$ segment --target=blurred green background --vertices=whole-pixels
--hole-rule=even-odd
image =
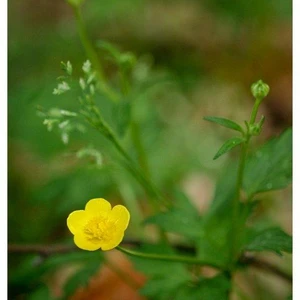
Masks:
[[[190,196],[200,210],[204,211],[211,196],[218,173],[231,157],[227,156],[216,161],[212,160],[213,155],[225,139],[231,136],[227,131],[202,120],[207,115],[223,116],[241,122],[249,118],[253,100],[250,93],[250,85],[261,78],[270,85],[271,91],[260,112],[266,116],[264,132],[254,144],[259,144],[292,125],[292,0],[242,0],[236,1],[214,0],[162,0],[148,1],[126,0],[97,1],[87,0],[83,7],[83,15],[90,36],[94,43],[100,40],[110,41],[121,50],[135,53],[139,61],[135,114],[141,125],[142,139],[148,158],[151,178],[166,194],[173,186],[179,186]],[[146,196],[133,178],[121,169],[111,169],[109,162],[110,144],[96,132],[90,129],[83,134],[79,132],[71,133],[69,145],[65,145],[57,131],[48,132],[37,112],[38,105],[48,109],[55,107],[75,110],[79,107],[76,94],[72,93],[56,97],[52,93],[57,83],[57,77],[61,75],[60,62],[70,60],[77,75],[86,57],[78,37],[71,8],[62,0],[38,0],[8,1],[8,204],[8,242],[20,244],[40,243],[47,244],[70,242],[71,238],[65,224],[66,218],[72,210],[83,208],[86,201],[95,197],[103,197],[118,204],[124,196],[142,199]],[[291,191],[289,189],[275,194],[266,194],[261,211],[278,222],[287,232],[291,233]],[[14,253],[9,255],[9,271],[11,299],[27,299],[34,288],[34,281],[21,284],[13,277],[28,256]],[[76,151],[89,144],[100,151],[108,162],[99,168],[90,160],[81,160],[76,157]],[[115,69],[109,61],[102,59],[107,76],[115,83]],[[104,117],[113,125],[114,116],[105,107],[106,100],[99,97],[98,102],[104,109]],[[129,236],[135,237],[135,228],[129,228]],[[136,154],[129,144],[128,149],[134,158]],[[274,292],[281,300],[279,291],[273,286]],[[275,202],[268,199],[275,197]]]

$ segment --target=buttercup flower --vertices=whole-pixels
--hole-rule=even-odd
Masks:
[[[90,199],[85,207],[85,210],[78,210],[71,213],[70,214],[67,219],[67,225],[69,229],[74,236],[74,242],[80,249],[92,251],[100,249],[100,248],[105,251],[113,249],[120,244],[122,240],[130,219],[130,212],[122,205],[117,205],[112,208],[109,202],[102,198]]]

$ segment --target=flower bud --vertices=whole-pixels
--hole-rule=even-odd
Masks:
[[[129,70],[133,68],[136,63],[136,57],[131,52],[127,52],[123,54],[122,54],[119,59],[119,63],[124,70]]]
[[[256,99],[260,99],[261,100],[267,96],[269,92],[270,88],[269,88],[268,84],[265,83],[261,80],[259,80],[251,85],[251,90],[252,94]]]
[[[66,0],[71,6],[75,7],[79,7],[85,0]]]

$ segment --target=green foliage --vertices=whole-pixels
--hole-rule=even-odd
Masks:
[[[203,119],[214,123],[215,123],[230,129],[243,133],[243,130],[240,125],[233,121],[225,118],[215,117],[211,116],[207,116]]]
[[[28,300],[53,300],[53,298],[50,293],[48,286],[44,284],[41,284],[28,298]]]
[[[141,290],[141,293],[145,296],[149,297],[149,299],[155,299],[160,300],[169,299],[175,297],[177,291],[180,287],[185,285],[191,280],[190,275],[188,271],[183,264],[174,262],[165,262],[157,261],[149,259],[144,259],[136,257],[131,257],[132,260],[137,270],[141,271],[141,272],[147,276],[147,281]],[[169,246],[165,244],[156,245],[144,244],[140,249],[141,252],[148,253],[154,253],[175,254],[174,250]]]
[[[200,228],[200,224],[201,219],[195,208],[185,194],[179,191],[175,191],[173,194],[174,203],[168,211],[157,214],[146,219],[144,223],[147,224],[156,224],[161,228],[166,231],[175,233],[180,234],[191,239],[194,239],[199,236]]]
[[[260,192],[264,192],[279,189],[285,188],[291,183],[292,175],[292,131],[290,127],[278,137],[267,142],[252,154],[246,162],[245,173],[243,184],[246,194],[250,196]]]
[[[190,5],[197,7],[194,0],[172,21],[163,2],[123,1],[114,0],[101,3],[90,1],[85,11],[90,22],[85,29],[79,8],[84,0],[66,0],[76,11],[80,37],[87,52],[83,54],[78,43],[72,41],[74,28],[70,26],[49,26],[48,31],[42,26],[23,26],[23,17],[14,19],[11,28],[19,24],[23,28],[18,35],[23,41],[17,41],[15,30],[10,41],[10,57],[9,134],[11,146],[16,153],[11,158],[9,202],[10,241],[52,243],[68,241],[72,238],[66,229],[65,220],[70,211],[83,208],[86,200],[95,197],[108,197],[118,203],[124,200],[130,209],[132,224],[128,236],[138,240],[141,236],[139,226],[151,224],[163,231],[177,234],[176,238],[191,248],[195,265],[153,259],[131,258],[135,265],[148,279],[141,292],[148,299],[183,300],[187,299],[218,300],[227,299],[232,287],[229,271],[233,276],[239,257],[245,252],[271,251],[279,254],[292,252],[292,238],[278,227],[264,228],[247,224],[257,202],[251,201],[257,193],[286,188],[292,181],[292,130],[288,129],[280,136],[268,142],[252,153],[247,148],[251,139],[261,133],[264,117],[256,124],[258,106],[254,106],[250,121],[245,121],[245,130],[234,121],[218,117],[207,117],[203,119],[241,133],[243,137],[227,140],[214,157],[214,160],[242,144],[240,157],[231,156],[230,164],[213,163],[210,157],[213,147],[220,140],[212,134],[207,136],[203,128],[196,128],[194,120],[199,120],[199,112],[206,111],[205,103],[206,93],[211,96],[210,85],[216,86],[215,101],[224,92],[211,78],[209,61],[214,61],[220,50],[213,48],[217,43],[204,34],[200,53],[208,53],[205,47],[209,47],[212,57],[201,57],[197,52],[198,44],[192,37],[194,33],[176,30],[175,41],[172,30],[182,22],[181,14],[189,13]],[[85,286],[101,266],[103,259],[101,253],[79,251],[45,257],[38,255],[12,256],[12,270],[9,275],[10,299],[52,299],[44,280],[60,269],[70,265],[79,268],[65,285],[63,298],[68,300],[78,287]],[[208,15],[213,29],[226,35],[226,44],[231,45],[249,21],[257,28],[257,32],[246,32],[248,46],[254,37],[260,42],[259,54],[263,53],[263,45],[271,46],[262,34],[268,27],[261,26],[268,16],[273,20],[274,15],[289,15],[291,1],[234,1],[213,0],[201,2],[200,19],[204,23],[203,15]],[[209,175],[213,184],[221,169],[226,170],[216,184],[215,192],[207,211],[199,213],[188,197],[179,188],[174,192],[174,187],[179,186],[194,172]],[[143,245],[140,249],[142,253],[179,257],[184,253],[160,242],[155,245]],[[115,43],[100,41],[94,50],[84,29],[95,30],[91,35],[104,36]],[[254,96],[260,98],[269,92],[268,86],[258,82],[251,87]],[[213,277],[204,277],[198,262],[216,266],[217,274]],[[164,23],[154,24],[152,19],[149,33],[140,30],[162,9]],[[55,59],[71,59],[60,63],[64,73],[53,84]],[[244,55],[238,48],[228,63],[247,69],[240,60]],[[47,137],[39,119],[35,118],[34,112],[37,104],[48,107],[37,112],[48,130]],[[59,7],[55,7],[55,24],[61,24],[65,13],[58,13]],[[225,113],[237,109],[229,103],[221,108]],[[220,65],[214,74],[224,74],[223,64],[214,63]],[[180,1],[170,6],[175,10],[182,7]],[[153,215],[142,222],[150,207]],[[56,142],[57,131],[64,143]],[[32,36],[27,28],[38,28]],[[26,22],[35,19],[30,15],[25,15]],[[152,12],[145,19],[142,11]],[[160,25],[167,28],[159,35]],[[111,21],[116,20],[116,33]],[[147,206],[154,199],[156,206]],[[187,42],[187,48],[181,46],[182,41]],[[146,21],[140,28],[140,20]],[[231,87],[228,83],[223,83],[226,88]],[[240,90],[245,90],[241,81]],[[166,210],[165,203],[171,204]],[[249,151],[251,156],[245,160]],[[134,49],[135,54],[127,49]]]
[[[97,46],[101,49],[105,51],[109,54],[108,59],[112,60],[120,68],[122,72],[127,72],[127,71],[132,69],[136,63],[136,58],[133,53],[129,52],[121,53],[117,47],[110,43],[105,41],[97,41]]]
[[[94,276],[99,270],[100,266],[100,262],[98,260],[97,262],[93,262],[86,265],[78,270],[67,282],[64,287],[64,295],[63,299],[68,299],[78,288],[87,286],[92,276]]]
[[[66,0],[69,4],[75,7],[78,7],[83,4],[85,0]]]
[[[274,252],[279,255],[282,255],[282,252],[292,253],[292,237],[283,231],[279,228],[269,228],[261,230],[253,228],[250,228],[248,234],[248,240],[245,246],[245,250],[250,251],[270,251]]]
[[[226,276],[222,275],[218,275],[211,278],[201,278],[198,282],[183,286],[183,287],[178,290],[172,299],[179,300],[192,299],[211,300],[213,299],[224,300],[228,299],[228,293],[231,287],[230,282]]]
[[[72,265],[78,266],[83,268],[82,272],[86,271],[85,275],[85,280],[87,281],[91,278],[86,275],[92,275],[92,272],[88,273],[93,267],[98,269],[103,260],[102,254],[98,252],[89,252],[79,251],[77,252],[72,252],[60,254],[54,254],[45,259],[37,255],[29,257],[19,266],[18,270],[9,276],[10,288],[12,290],[11,294],[13,295],[14,291],[21,288],[26,290],[36,300],[42,295],[48,295],[48,292],[43,283],[43,276],[46,274],[50,274],[65,266]],[[68,286],[68,291],[71,291],[73,279],[72,281]],[[45,296],[45,299],[52,299]]]
[[[202,217],[201,228],[196,241],[197,257],[205,261],[218,265],[222,268],[226,266],[230,258],[231,253],[230,252],[231,244],[227,242],[230,238],[232,227],[232,213],[233,201],[236,194],[236,175],[237,167],[235,163],[233,163],[226,167],[224,172],[217,182],[213,199],[207,212]],[[235,234],[238,241],[237,248],[240,249],[243,245],[247,231],[244,224],[247,219],[251,214],[256,203],[239,203],[238,208],[238,213],[236,217],[237,230]]]
[[[235,137],[226,141],[221,147],[215,155],[213,159],[215,159],[214,160],[218,158],[224,154],[228,152],[245,141],[243,138]]]

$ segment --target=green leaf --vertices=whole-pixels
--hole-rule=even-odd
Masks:
[[[210,279],[206,278],[202,279],[194,286],[188,285],[183,286],[182,288],[178,290],[172,299],[177,300],[191,299],[212,300],[228,300],[228,292],[230,289],[230,281],[223,275],[218,275]]]
[[[15,272],[11,273],[9,277],[9,281],[11,285],[16,285],[23,284],[26,286],[32,285],[34,282],[38,282],[43,275],[65,265],[70,264],[76,263],[89,264],[94,264],[102,261],[104,256],[100,253],[94,252],[78,251],[73,252],[60,254],[54,254],[44,260],[39,256],[35,255],[23,261],[23,262]]]
[[[261,230],[249,229],[248,238],[248,242],[245,247],[245,250],[250,251],[270,251],[274,252],[279,255],[282,255],[282,252],[292,253],[292,237],[283,231],[279,228],[267,228],[269,229]]]
[[[93,276],[98,272],[100,267],[100,263],[97,263],[93,262],[95,263],[90,263],[85,266],[79,270],[68,280],[64,287],[64,293],[65,299],[69,299],[70,296],[80,287],[86,287],[88,284],[92,276]]]
[[[51,300],[55,299],[51,296],[51,294],[47,285],[43,284],[42,284],[32,293],[31,293],[27,299],[30,300]]]
[[[163,300],[172,299],[179,287],[187,285],[190,280],[190,276],[188,271],[182,263],[174,262],[166,262],[162,263],[161,261],[149,260],[141,258],[135,257],[131,257],[136,269],[146,275],[148,279],[146,283],[140,291],[141,294],[147,296],[147,299]],[[144,244],[139,250],[146,253],[161,253],[165,254],[176,255],[175,251],[168,245],[165,244],[151,245]]]
[[[246,162],[243,185],[245,190],[248,195],[252,195],[256,193],[279,189],[284,188],[290,184],[292,179],[292,131],[290,127],[278,137],[269,141],[254,153]]]
[[[226,141],[219,150],[216,154],[213,159],[215,159],[214,160],[218,158],[222,155],[226,153],[238,145],[244,142],[244,139],[242,138],[235,137]]]
[[[215,214],[222,213],[225,211],[230,209],[232,202],[232,200],[236,192],[236,184],[238,165],[236,162],[230,162],[230,164],[227,164],[217,181],[213,199],[209,208],[207,214]]]
[[[196,208],[192,205],[190,201],[185,194],[179,191],[175,191],[173,195],[173,199],[175,200],[174,206],[166,212],[163,212],[150,217],[145,220],[144,224],[156,224],[161,228],[166,231],[180,234],[186,237],[192,238],[196,238],[199,234],[200,226],[201,219],[198,213]]]
[[[220,266],[221,267],[225,267],[229,260],[231,254],[230,251],[230,239],[232,224],[232,207],[236,189],[236,174],[237,166],[235,163],[227,166],[224,172],[217,183],[214,197],[208,210],[205,215],[202,216],[202,221],[196,242],[197,257],[203,260]],[[251,203],[247,204],[243,203],[239,203],[238,210],[238,218],[236,219],[237,225],[236,240],[239,241],[237,248],[241,248],[244,244],[246,232],[245,228],[243,225],[251,213],[256,203]]]
[[[242,133],[243,133],[243,130],[241,126],[233,121],[225,118],[214,117],[212,116],[206,116],[208,117],[204,117],[204,121],[205,120],[216,123],[227,128],[238,131]]]

